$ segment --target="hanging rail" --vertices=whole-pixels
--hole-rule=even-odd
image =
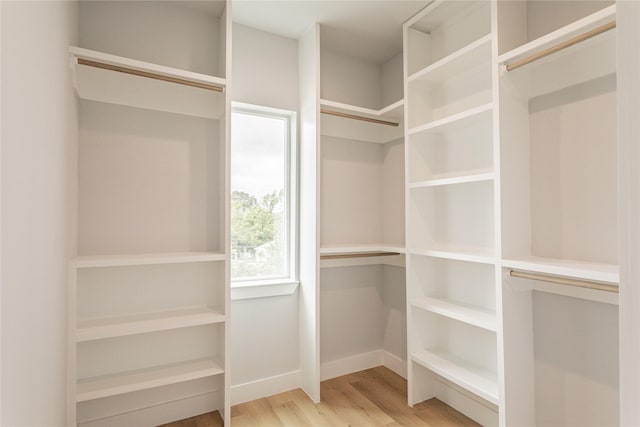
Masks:
[[[219,92],[224,92],[224,87],[208,83],[197,82],[179,78],[166,76],[161,74],[154,73],[146,71],[142,71],[122,66],[114,65],[96,61],[80,58],[76,59],[79,65],[84,65],[123,73],[133,75],[179,84]]]
[[[390,126],[394,127],[398,127],[400,123],[396,122],[388,121],[361,116],[356,115],[352,114],[339,112],[325,109],[321,109],[320,112],[323,114],[331,115],[339,117],[357,120],[378,124]]]
[[[608,23],[570,39],[544,50],[514,62],[506,65],[506,70],[511,71],[564,49],[581,42],[600,34],[615,28],[616,26],[616,21],[615,20]]]
[[[389,252],[377,251],[375,252],[359,252],[336,254],[324,254],[320,256],[320,260],[335,259],[358,258],[368,257],[391,256],[400,255],[400,252]]]
[[[520,278],[543,281],[558,284],[604,291],[618,293],[619,291],[618,287],[619,286],[592,281],[579,279],[575,279],[559,276],[544,274],[525,272],[511,269],[508,274],[512,277]]]

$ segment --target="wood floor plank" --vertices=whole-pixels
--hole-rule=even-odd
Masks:
[[[407,405],[407,381],[388,369],[381,366],[321,382],[321,402],[315,404],[300,388],[272,396],[233,406],[231,410],[231,423],[233,427],[402,427],[421,427],[478,426],[480,425],[437,399],[431,399],[416,405],[412,408]],[[211,413],[167,424],[161,427],[223,427],[223,422],[218,411]]]

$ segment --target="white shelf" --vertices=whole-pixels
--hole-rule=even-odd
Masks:
[[[82,99],[200,117],[215,119],[222,117],[225,108],[224,93],[186,85],[79,64],[78,59],[93,61],[111,66],[122,67],[140,72],[153,74],[197,84],[213,85],[226,88],[225,79],[131,59],[77,47],[70,47],[69,50],[72,61],[73,79],[78,96]]]
[[[615,284],[619,284],[619,269],[618,265],[595,263],[573,260],[538,257],[534,256],[527,256],[502,260],[502,267],[539,273],[542,273],[567,277]]]
[[[474,366],[447,353],[436,351],[428,351],[424,350],[413,354],[411,358],[415,362],[459,386],[496,405],[499,405],[498,389],[496,375],[490,371]]]
[[[76,341],[80,342],[122,336],[153,332],[188,327],[225,322],[225,315],[214,309],[206,307],[194,308],[168,311],[116,317],[90,319],[79,321],[76,333]]]
[[[487,264],[495,264],[495,257],[492,251],[480,249],[459,248],[440,246],[427,249],[421,249],[413,248],[407,249],[407,253],[430,257],[463,261]]]
[[[219,363],[211,359],[204,359],[134,371],[122,374],[104,376],[78,381],[77,386],[76,401],[80,402],[112,396],[164,386],[222,374],[224,371]]]
[[[348,254],[352,253],[375,252],[397,252],[403,254],[407,251],[404,246],[400,246],[384,244],[379,244],[346,245],[328,246],[321,247],[319,251],[320,255],[335,254]]]
[[[456,320],[484,329],[495,332],[497,329],[497,322],[495,312],[465,305],[443,299],[428,297],[422,297],[411,300],[411,306],[450,318]]]
[[[494,179],[495,175],[492,170],[480,170],[461,174],[459,173],[434,176],[432,179],[421,181],[412,182],[407,186],[411,189],[415,189],[440,186],[460,184],[477,182],[490,181]]]
[[[432,133],[430,134],[442,133],[453,130],[464,128],[477,123],[488,120],[491,120],[494,104],[492,103],[487,103],[453,115],[449,116],[409,129],[408,134],[413,135],[421,133]]]
[[[71,266],[75,268],[84,268],[107,267],[145,265],[169,264],[199,262],[224,261],[226,258],[225,254],[213,252],[179,252],[175,253],[162,253],[140,254],[107,255],[87,256],[80,256],[71,260]]]
[[[461,72],[467,71],[472,68],[484,62],[490,63],[491,59],[491,47],[492,35],[488,34],[442,59],[424,68],[408,77],[408,82],[419,81],[434,83],[443,81]]]
[[[320,99],[320,105],[322,109],[330,110],[335,112],[359,116],[374,119],[399,123],[399,126],[391,126],[324,114],[321,115],[321,135],[377,143],[386,143],[397,139],[403,137],[404,100],[401,100],[379,110],[375,110],[328,100]]]
[[[616,30],[612,29],[606,32],[518,68],[509,72],[503,70],[503,78],[508,78],[517,91],[527,97],[531,98],[606,76],[616,72]],[[499,63],[505,65],[512,63],[575,37],[614,20],[616,15],[616,6],[612,5],[604,9],[503,54],[498,57]]]

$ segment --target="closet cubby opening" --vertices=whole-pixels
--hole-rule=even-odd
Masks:
[[[410,134],[408,138],[409,180],[409,185],[423,183],[435,180],[456,177],[462,177],[482,173],[493,172],[493,130],[491,109],[475,117],[475,122],[449,129],[437,129]]]
[[[203,251],[208,252],[224,251],[223,219],[224,193],[219,190],[224,187],[224,176],[221,172],[225,157],[223,139],[223,125],[214,120],[90,101],[81,101],[79,123],[78,190],[78,252],[80,256],[123,254]]]
[[[226,56],[226,2],[221,0],[197,1],[93,1],[81,0],[79,4],[79,47],[122,57],[206,75],[225,78]]]
[[[407,246],[413,250],[470,251],[488,255],[493,253],[494,247],[494,223],[493,181],[488,181],[450,185],[427,188],[418,188],[410,190],[410,195],[408,218],[413,229]]]

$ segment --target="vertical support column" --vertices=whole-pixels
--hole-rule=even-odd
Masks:
[[[299,41],[300,115],[300,270],[299,305],[300,361],[303,390],[316,402],[320,402],[320,358],[319,305],[319,186],[320,179],[319,118],[320,81],[319,36],[319,27],[316,23]]]
[[[640,3],[633,1],[619,1],[617,5],[617,71],[618,139],[619,194],[619,252],[620,274],[619,318],[620,344],[620,426],[640,426],[640,352],[640,187],[640,123],[637,119],[640,115],[640,27]]]

